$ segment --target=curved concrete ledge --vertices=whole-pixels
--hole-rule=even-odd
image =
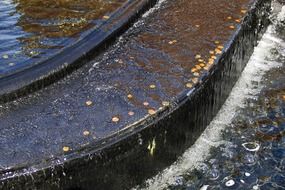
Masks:
[[[82,66],[85,62],[89,60],[92,54],[96,53],[97,54],[101,52],[118,36],[124,31],[143,13],[154,5],[157,0],[130,0],[126,3],[114,13],[111,16],[107,21],[75,43],[68,46],[56,54],[49,57],[44,60],[29,67],[25,68],[13,73],[8,73],[7,75],[3,75],[0,79],[0,103],[11,101],[40,89],[62,78],[76,69]]]
[[[271,0],[257,0],[249,11],[241,24],[227,43],[222,53],[207,73],[201,76],[191,89],[183,92],[168,106],[159,109],[156,113],[146,117],[108,136],[88,145],[81,149],[77,149],[61,158],[45,160],[29,166],[25,165],[5,169],[1,171],[1,182],[0,187],[3,189],[22,189],[22,187],[40,189],[68,188],[91,189],[97,188],[101,189],[105,188],[112,189],[125,189],[140,183],[146,178],[151,176],[159,171],[177,159],[178,156],[188,147],[192,144],[215,115],[224,102],[247,62],[255,46],[269,23],[268,16]],[[167,161],[163,161],[162,157],[169,157]],[[116,176],[121,176],[119,180]]]

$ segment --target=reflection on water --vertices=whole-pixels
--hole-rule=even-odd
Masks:
[[[127,0],[47,0],[6,0],[4,1],[0,1],[0,19],[1,23],[0,30],[0,56],[1,61],[0,68],[0,73],[12,67],[20,66],[32,56],[36,62],[36,59],[54,53],[65,46],[73,42],[85,31],[92,27],[100,25],[104,19],[104,15],[110,14]]]
[[[228,100],[219,113],[193,147],[186,151],[179,161],[152,179],[147,181],[147,189],[199,189],[203,190],[214,189],[285,189],[285,91],[285,45],[283,33],[285,29],[284,20],[285,6],[283,6],[283,11],[278,15],[283,15],[282,21],[277,21],[274,26],[271,26],[261,41],[239,81],[233,90]]]

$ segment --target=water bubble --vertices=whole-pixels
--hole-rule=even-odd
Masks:
[[[251,176],[251,174],[247,172],[245,172],[245,176],[247,177]]]
[[[260,145],[258,143],[254,142],[246,142],[248,143],[243,143],[242,146],[248,151],[255,152],[259,150],[260,149]]]
[[[235,185],[235,181],[234,180],[230,180],[228,181],[224,184],[228,187],[232,187],[231,186]]]

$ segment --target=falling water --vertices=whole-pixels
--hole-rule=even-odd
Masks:
[[[284,71],[285,53],[284,28],[285,6],[274,8],[282,11],[273,18],[273,23],[268,29],[259,43],[246,67],[227,100],[217,115],[198,139],[175,163],[154,177],[146,181],[144,185],[136,188],[140,189],[206,189],[230,187],[243,189],[248,188],[258,189],[279,188],[284,188],[284,171],[285,141],[284,136],[285,128],[285,100]]]

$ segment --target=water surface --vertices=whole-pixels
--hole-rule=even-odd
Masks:
[[[153,178],[148,180],[139,188],[154,189],[171,189],[176,190],[185,189],[190,190],[199,189],[203,190],[212,189],[285,189],[285,96],[285,40],[284,35],[285,27],[284,22],[285,14],[285,5],[281,11],[260,42],[243,73],[225,104],[216,117],[201,136],[192,147],[187,150],[174,164]]]
[[[23,67],[31,65],[41,60],[58,52],[67,46],[73,43],[81,37],[85,35],[87,31],[95,27],[97,27],[107,20],[110,14],[128,0],[0,0],[0,45],[0,76],[6,73],[17,70]]]

